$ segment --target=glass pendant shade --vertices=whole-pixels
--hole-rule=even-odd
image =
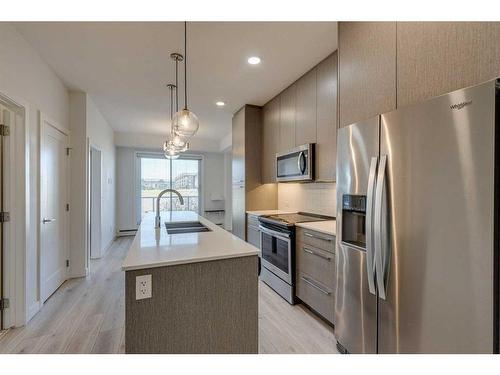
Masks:
[[[168,159],[175,159],[179,158],[180,155],[179,154],[176,150],[166,150],[164,153],[165,157]]]
[[[179,149],[184,149],[185,145],[186,147],[187,142],[186,138],[181,136],[178,134],[174,133],[173,135],[170,135],[169,139],[170,139],[174,146]]]
[[[173,121],[174,131],[179,135],[183,137],[189,138],[195,135],[199,128],[199,121],[196,115],[192,112],[187,109],[183,109],[175,114],[172,121]]]
[[[164,152],[164,154],[167,159],[176,159],[180,156],[179,155],[180,150],[177,149],[170,140],[168,140],[164,142],[164,148],[163,146]]]

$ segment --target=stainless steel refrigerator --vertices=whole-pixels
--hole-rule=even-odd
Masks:
[[[337,227],[335,332],[339,349],[352,353],[499,353],[499,259],[500,97],[500,80],[493,80],[484,84],[453,92],[416,105],[410,106],[340,129],[338,139],[337,194]]]

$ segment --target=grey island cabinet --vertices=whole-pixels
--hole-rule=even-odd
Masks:
[[[202,232],[169,234],[165,225],[155,230],[153,213],[144,218],[122,266],[125,274],[125,353],[258,353],[258,249],[248,244],[194,213],[179,212],[167,213],[162,216],[162,222],[199,222],[211,231]]]

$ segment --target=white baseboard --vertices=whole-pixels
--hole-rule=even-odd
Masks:
[[[103,256],[112,246],[114,242],[117,238],[115,235],[103,249],[101,253],[101,256]]]
[[[40,301],[36,301],[29,306],[27,313],[27,318],[25,323],[28,323],[40,310],[41,306]]]

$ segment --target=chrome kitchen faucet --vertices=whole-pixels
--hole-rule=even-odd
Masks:
[[[157,198],[156,207],[155,228],[160,228],[161,226],[160,205],[160,200],[161,198],[164,194],[169,192],[177,194],[179,198],[181,206],[182,205],[184,205],[184,201],[182,196],[177,190],[171,189],[166,189],[162,191],[161,191],[158,196]]]

